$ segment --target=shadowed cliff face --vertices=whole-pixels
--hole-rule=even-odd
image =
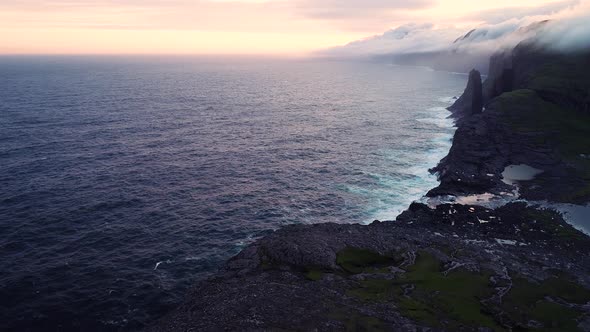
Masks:
[[[502,53],[497,53],[491,56],[489,67],[489,75],[484,84],[484,98],[486,102],[500,95],[505,92],[508,92],[512,90],[512,83],[514,76],[512,69],[512,59],[508,54],[501,52]]]
[[[516,46],[512,51],[497,53],[491,57],[490,63],[489,76],[484,85],[484,101],[488,102],[506,92],[521,89],[531,89],[540,95],[543,99],[568,109],[587,111],[590,94],[590,51],[581,51],[573,53],[562,53],[554,51],[549,51],[531,41],[527,40]]]

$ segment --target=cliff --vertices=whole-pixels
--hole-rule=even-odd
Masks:
[[[590,163],[587,157],[590,146],[590,117],[588,102],[590,95],[590,53],[566,54],[550,52],[528,42],[523,42],[510,52],[498,53],[490,59],[490,74],[483,85],[483,100],[486,108],[483,113],[463,111],[459,113],[460,124],[455,134],[450,152],[433,171],[439,174],[441,185],[430,192],[428,196],[451,195],[465,195],[487,193],[499,194],[512,190],[502,180],[500,174],[509,165],[525,164],[544,171],[538,177],[521,185],[519,194],[525,199],[572,203],[584,203],[590,201]],[[468,108],[464,102],[461,107]]]
[[[495,209],[448,202],[433,206],[415,203],[394,222],[375,222],[368,226],[331,224],[288,226],[250,245],[225,265],[215,277],[200,283],[188,294],[186,303],[152,326],[147,331],[271,330],[430,331],[590,331],[590,238],[566,223],[559,213],[520,203],[511,203]],[[532,45],[522,44],[510,52],[496,55],[491,59],[489,78],[482,84],[480,74],[472,71],[465,94],[451,110],[459,121],[451,151],[435,170],[440,173],[441,185],[430,192],[429,196],[485,193],[501,194],[516,189],[502,180],[501,173],[507,165],[523,163],[544,170],[535,180],[520,183],[520,194],[527,198],[571,202],[587,202],[590,197],[590,161],[581,155],[590,155],[590,117],[588,113],[589,81],[587,55],[549,53]]]

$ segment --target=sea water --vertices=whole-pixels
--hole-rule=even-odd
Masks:
[[[257,238],[288,224],[339,223],[367,223],[376,219],[390,220],[438,183],[428,172],[448,151],[454,129],[445,109],[466,85],[466,76],[424,69],[368,63],[238,58],[142,57],[0,57],[0,312],[0,329],[24,331],[115,330],[140,328],[182,301],[186,291],[193,283],[212,273],[227,259]]]

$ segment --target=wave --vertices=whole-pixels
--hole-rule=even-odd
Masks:
[[[451,146],[451,140],[455,129],[454,122],[448,118],[448,112],[445,106],[435,106],[418,113],[415,120],[430,127],[429,130],[434,132],[430,139],[426,141],[422,150],[398,148],[387,151],[384,157],[396,162],[403,173],[379,174],[368,172],[364,173],[378,182],[375,188],[367,187],[352,186],[347,189],[371,199],[367,208],[368,217],[363,222],[367,224],[375,220],[395,220],[411,203],[420,199],[431,189],[439,185],[437,176],[430,173],[429,169],[437,165],[440,160],[445,157]],[[442,97],[435,100],[448,106],[454,101],[454,97]],[[421,135],[417,131],[414,135]]]

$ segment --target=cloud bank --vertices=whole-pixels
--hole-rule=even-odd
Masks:
[[[541,32],[537,37],[537,41],[549,48],[558,51],[576,51],[590,49],[590,1],[585,1],[579,5],[559,14],[555,19],[544,26]]]
[[[434,52],[453,49],[462,52],[477,52],[513,42],[516,38],[511,35],[535,21],[569,15],[572,22],[583,13],[590,12],[581,6],[590,0],[554,0],[522,0],[517,3],[536,6],[496,9],[510,4],[513,0],[483,0],[476,2],[460,0],[188,0],[0,0],[0,53],[101,53],[106,52],[121,53],[184,52],[191,53],[251,53],[256,49],[263,53],[273,53],[307,55],[315,49],[336,45],[395,26],[398,27],[385,33],[324,52],[326,55],[360,57],[395,53]],[[582,42],[586,36],[584,19],[573,25],[557,26],[546,42],[561,47]],[[472,24],[477,29],[464,40],[454,43],[456,39],[468,32]],[[481,8],[488,8],[484,11],[471,13]],[[558,38],[564,33],[567,38]]]
[[[484,56],[504,48],[512,48],[525,39],[534,38],[548,47],[557,50],[568,50],[586,48],[590,48],[590,0],[577,1],[562,1],[538,7],[526,8],[516,7],[490,11],[484,11],[468,16],[472,19],[478,18],[485,22],[471,29],[450,26],[439,26],[432,24],[406,24],[376,36],[353,42],[343,46],[333,48],[320,52],[321,55],[336,57],[371,57],[389,55],[397,55],[421,53],[444,52],[467,54],[480,54]]]

